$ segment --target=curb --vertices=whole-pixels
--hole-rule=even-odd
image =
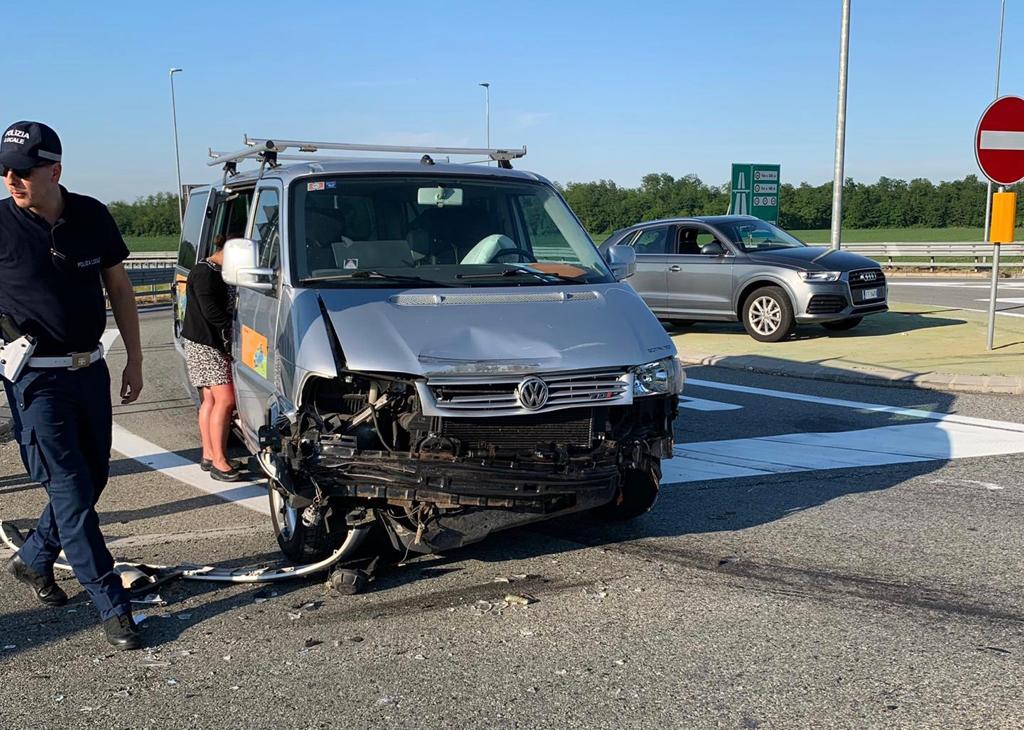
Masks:
[[[1024,395],[1024,377],[1008,376],[986,376],[942,373],[914,373],[878,368],[859,370],[848,370],[816,364],[787,361],[781,367],[778,359],[755,356],[727,356],[690,352],[676,356],[684,363],[690,365],[708,366],[774,375],[863,385],[914,388],[955,392],[1015,395]]]

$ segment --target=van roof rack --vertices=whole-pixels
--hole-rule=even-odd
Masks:
[[[224,165],[226,174],[235,174],[238,162],[247,159],[259,160],[262,173],[264,166],[276,167],[281,160],[328,161],[360,158],[342,158],[318,155],[323,151],[378,152],[422,155],[421,160],[424,164],[434,164],[430,155],[448,156],[457,155],[479,155],[498,162],[499,167],[511,170],[511,160],[525,156],[527,150],[525,146],[518,149],[382,145],[253,138],[243,135],[245,147],[240,151],[226,153],[209,150],[209,166]],[[294,150],[293,154],[283,154],[289,150]]]

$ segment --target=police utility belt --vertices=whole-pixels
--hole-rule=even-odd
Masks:
[[[11,319],[5,315],[0,315],[0,376],[14,383],[20,376],[25,367],[75,370],[87,367],[103,358],[104,354],[102,344],[91,352],[71,353],[65,356],[47,357],[32,357],[36,346],[36,339],[30,335],[24,334],[18,329]]]

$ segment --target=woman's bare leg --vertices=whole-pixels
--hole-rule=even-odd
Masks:
[[[222,385],[212,386],[209,390],[212,395],[212,406],[209,418],[209,429],[213,467],[225,472],[231,468],[226,456],[226,445],[235,403],[233,384]]]
[[[214,452],[212,442],[210,436],[210,417],[214,404],[214,399],[209,388],[199,388],[201,403],[198,415],[198,421],[202,444],[202,459],[211,459]]]

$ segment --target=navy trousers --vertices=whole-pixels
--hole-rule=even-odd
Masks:
[[[113,560],[101,533],[95,506],[108,478],[112,433],[110,378],[105,361],[101,360],[88,367],[77,370],[27,368],[15,384],[4,382],[23,461],[30,478],[44,486],[49,498],[35,529],[19,552],[22,559],[38,573],[53,575],[53,565],[62,549],[76,577],[89,594],[102,620],[130,611],[130,599],[113,567]]]

